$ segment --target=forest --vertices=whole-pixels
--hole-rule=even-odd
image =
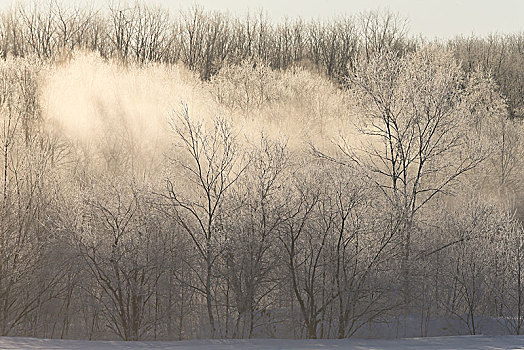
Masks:
[[[431,319],[454,320],[470,335],[482,332],[482,320],[493,320],[508,334],[524,333],[524,81],[524,33],[432,40],[409,32],[407,18],[382,10],[325,20],[287,19],[276,24],[263,11],[241,15],[210,11],[197,6],[179,12],[140,4],[94,8],[59,4],[59,2],[16,4],[0,12],[0,335],[71,339],[174,340],[213,338],[349,338],[379,329],[382,324],[396,324],[397,336],[405,336],[409,319],[417,319],[417,336],[432,334]]]

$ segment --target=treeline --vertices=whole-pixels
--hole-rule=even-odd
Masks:
[[[355,60],[360,51],[364,51],[366,55],[391,49],[403,52],[414,46],[414,41],[408,40],[404,21],[390,13],[373,13],[326,22],[290,20],[275,25],[262,11],[238,17],[223,13],[206,11],[199,7],[173,14],[165,9],[136,4],[129,7],[111,7],[101,10],[78,7],[68,7],[52,2],[46,6],[34,4],[29,6],[19,5],[3,13],[1,25],[1,53],[4,58],[8,55],[23,56],[34,54],[41,58],[55,58],[76,48],[98,52],[104,58],[118,58],[125,62],[145,62],[152,61],[166,63],[181,62],[198,72],[203,79],[209,79],[224,63],[239,62],[245,60],[261,60],[276,69],[284,69],[295,65],[306,64],[326,71],[329,76],[337,76],[347,72],[347,65]]]
[[[275,24],[262,11],[239,16],[218,12],[207,11],[197,6],[178,13],[173,13],[163,8],[146,6],[139,3],[129,6],[111,6],[103,10],[76,6],[66,6],[53,1],[45,5],[35,2],[31,5],[20,4],[2,13],[0,21],[0,55],[5,58],[10,55],[23,57],[34,54],[43,59],[64,58],[74,49],[84,49],[97,52],[104,58],[117,58],[125,62],[141,62],[182,63],[199,74],[206,81],[225,64],[238,63],[246,60],[260,61],[275,69],[285,69],[296,66],[307,67],[326,74],[340,82],[357,60],[368,59],[374,54],[393,50],[400,55],[414,50],[428,40],[409,35],[407,20],[389,12],[372,12],[325,21],[291,19]],[[493,74],[508,102],[512,117],[524,117],[522,99],[524,68],[524,36],[520,33],[509,35],[492,35],[486,38],[472,37],[458,37],[447,42],[447,46],[453,50],[466,69],[470,71],[480,66]]]
[[[492,320],[508,333],[521,334],[524,323],[524,246],[520,204],[522,190],[524,131],[518,117],[523,98],[518,95],[522,67],[518,36],[455,40],[447,44],[413,43],[393,15],[372,14],[322,24],[293,21],[274,26],[261,16],[239,19],[195,9],[174,19],[162,10],[139,6],[106,12],[66,9],[54,5],[44,10],[19,7],[3,15],[0,102],[1,187],[0,214],[0,335],[126,340],[265,337],[343,338],[375,331],[385,323],[396,324],[399,336],[410,334],[409,317],[417,317],[420,337],[432,333],[431,320],[438,318],[459,322],[470,335],[483,330],[480,320]],[[77,138],[67,127],[88,128],[74,119],[64,126],[44,98],[47,80],[58,69],[74,63],[79,48],[97,53],[120,74],[146,74],[150,68],[195,70],[200,78],[180,73],[177,84],[191,86],[190,101],[173,110],[164,126],[170,142],[153,157],[142,151],[133,122],[119,109],[115,119],[95,95],[89,114],[102,113],[100,134]],[[153,122],[153,116],[144,111],[142,118]]]

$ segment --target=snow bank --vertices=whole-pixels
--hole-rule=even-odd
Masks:
[[[168,342],[133,342],[111,341],[89,341],[42,339],[28,338],[0,337],[0,349],[59,349],[82,350],[125,349],[133,350],[148,349],[165,350],[169,349],[180,350],[233,350],[248,349],[267,350],[290,349],[321,349],[325,350],[334,349],[353,349],[357,350],[372,349],[376,350],[417,349],[491,349],[524,349],[524,336],[454,336],[452,337],[438,337],[385,340],[368,340],[358,339],[334,340],[291,340],[269,339],[243,340],[211,340]]]

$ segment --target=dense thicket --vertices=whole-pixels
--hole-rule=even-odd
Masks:
[[[209,79],[225,64],[238,63],[245,60],[260,61],[276,69],[285,69],[298,66],[312,68],[340,81],[358,60],[367,59],[376,53],[394,51],[401,55],[414,50],[425,41],[409,35],[406,20],[396,15],[385,12],[371,12],[349,17],[342,17],[327,21],[288,19],[280,23],[274,23],[261,11],[240,16],[234,16],[221,12],[212,12],[196,7],[174,14],[163,8],[145,6],[138,3],[132,6],[110,6],[103,10],[77,6],[66,6],[54,1],[43,5],[35,2],[31,5],[17,5],[3,12],[0,22],[0,53],[1,57],[34,55],[44,59],[65,58],[72,50],[80,48],[98,52],[104,58],[117,58],[125,62],[151,62],[174,63],[181,62],[205,79]],[[480,66],[493,75],[507,100],[511,116],[524,117],[522,101],[524,61],[523,54],[524,36],[520,33],[508,35],[492,35],[486,38],[474,37],[461,37],[448,41],[447,45],[456,55],[468,73]]]
[[[437,334],[431,321],[439,318],[455,326],[449,332],[478,333],[488,321],[511,333],[522,333],[524,298],[524,249],[521,205],[524,148],[522,138],[524,56],[522,35],[458,38],[442,44],[410,39],[402,20],[388,13],[372,13],[324,22],[291,20],[275,25],[262,14],[235,17],[196,8],[174,15],[162,9],[139,5],[101,11],[52,5],[46,7],[18,6],[4,12],[0,20],[0,192],[0,335],[83,338],[186,339],[201,337],[345,337],[374,334],[387,325],[397,336]],[[411,325],[414,318],[419,323],[415,334]]]

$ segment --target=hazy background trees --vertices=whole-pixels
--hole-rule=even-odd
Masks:
[[[286,20],[275,24],[262,12],[237,17],[196,7],[177,13],[140,4],[99,9],[62,6],[54,2],[9,7],[0,17],[0,170],[0,334],[89,339],[186,339],[206,337],[282,337],[339,338],[362,335],[423,336],[439,333],[438,320],[450,322],[450,333],[484,333],[486,321],[499,325],[500,331],[521,334],[524,301],[522,223],[522,83],[522,34],[461,38],[433,44],[409,35],[405,20],[391,13],[373,12],[325,21]]]

